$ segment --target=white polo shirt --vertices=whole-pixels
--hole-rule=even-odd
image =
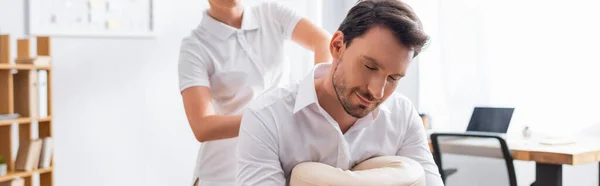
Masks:
[[[439,186],[443,184],[436,165],[429,149],[425,130],[415,108],[407,98],[396,92],[392,95],[375,110],[365,117],[360,119],[343,135],[337,123],[318,103],[315,87],[314,80],[324,76],[328,73],[331,67],[331,63],[317,65],[313,71],[300,83],[268,92],[254,101],[244,113],[239,135],[239,143],[236,151],[238,160],[236,185],[252,186],[256,185],[267,186],[280,186],[289,183],[289,177],[294,166],[305,161],[318,162],[346,170],[363,161],[372,157],[391,155],[397,155],[414,159],[422,165],[426,174],[426,181],[428,186]]]
[[[283,70],[284,53],[284,40],[290,39],[293,31],[301,17],[292,10],[276,3],[270,2],[244,9],[241,29],[233,28],[214,19],[205,12],[200,25],[191,34],[182,41],[179,60],[179,86],[181,91],[194,86],[210,87],[213,100],[214,109],[218,115],[240,115],[250,101],[267,90],[279,85]],[[203,142],[198,154],[194,180],[199,177],[200,185],[209,185],[213,186],[224,185],[230,186],[234,184],[235,174],[235,150],[236,138]]]

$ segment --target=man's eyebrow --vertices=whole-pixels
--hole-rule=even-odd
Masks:
[[[382,67],[378,62],[378,61],[373,58],[372,58],[368,56],[363,55],[362,57],[367,60],[375,64],[377,67],[382,68]]]
[[[380,65],[380,63],[378,63],[378,61],[371,57],[367,56],[363,56],[365,55],[361,56],[368,61],[372,62],[374,65],[382,69],[384,69],[383,66]],[[405,76],[404,74],[396,73],[398,74],[393,74],[389,76],[399,76],[399,78],[401,78]]]

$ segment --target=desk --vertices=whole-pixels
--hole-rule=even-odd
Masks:
[[[551,186],[562,186],[562,165],[577,165],[591,163],[600,163],[600,137],[579,138],[575,143],[566,145],[543,145],[534,140],[513,140],[507,139],[507,144],[512,153],[513,160],[536,161],[536,185]],[[498,141],[493,139],[462,138],[464,139],[453,139],[445,141],[440,141],[440,150],[444,153],[489,157],[493,157],[502,158]]]

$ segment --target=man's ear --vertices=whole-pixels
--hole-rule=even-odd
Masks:
[[[334,61],[340,58],[341,55],[343,51],[342,51],[344,47],[344,34],[340,31],[339,30],[335,32],[330,42],[330,51],[332,58],[333,56]]]

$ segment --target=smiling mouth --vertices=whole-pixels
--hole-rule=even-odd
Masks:
[[[369,100],[360,95],[356,92],[355,93],[361,102],[362,103],[366,105],[369,105],[374,101],[370,100]]]

